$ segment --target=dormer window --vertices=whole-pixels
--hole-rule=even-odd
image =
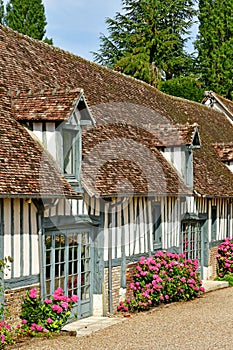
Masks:
[[[18,95],[13,99],[15,113],[19,115],[18,119],[30,128],[36,137],[46,148],[57,163],[60,170],[75,190],[80,191],[80,177],[82,154],[82,127],[96,125],[87,104],[82,89],[63,89],[43,90],[35,92],[31,91],[27,94]]]

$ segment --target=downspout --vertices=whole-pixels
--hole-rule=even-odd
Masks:
[[[44,217],[44,204],[36,200],[33,200],[33,202],[37,209],[37,215],[38,235],[38,246],[39,264],[40,284],[40,294],[42,299],[45,295],[45,287],[44,283],[45,279],[43,278],[44,276],[44,267],[43,246],[43,237]]]
[[[113,311],[112,298],[112,215],[112,207],[110,204],[110,211],[109,215],[110,221],[109,229],[108,242],[108,289],[109,293],[108,294],[109,308],[109,312],[111,315]]]
[[[43,231],[44,223],[43,225],[44,219],[44,214],[43,210],[39,210],[38,213],[38,220],[39,228],[38,232],[39,248],[39,262],[40,280],[40,294],[42,299],[45,295],[45,289],[44,280],[45,282],[44,273],[44,268],[43,245]]]

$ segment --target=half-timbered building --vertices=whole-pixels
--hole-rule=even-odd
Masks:
[[[215,274],[215,258],[219,242],[233,233],[233,174],[221,155],[220,145],[228,144],[232,151],[233,127],[228,117],[201,104],[166,95],[145,83],[105,68],[59,49],[27,37],[0,26],[0,116],[1,120],[0,133],[0,202],[1,206],[0,245],[1,258],[11,256],[14,260],[5,282],[10,288],[7,298],[12,300],[35,284],[40,289],[42,297],[49,296],[59,285],[68,293],[76,292],[80,299],[77,309],[80,318],[115,311],[119,299],[127,294],[127,285],[135,262],[141,255],[148,256],[161,249],[185,253],[186,258],[198,258],[202,279],[212,278]]]

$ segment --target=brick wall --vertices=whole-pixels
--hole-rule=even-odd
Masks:
[[[9,312],[9,316],[6,317],[6,321],[12,326],[14,327],[15,326],[21,322],[19,317],[21,312],[21,307],[23,300],[26,295],[26,292],[33,288],[37,289],[39,293],[39,289],[38,285],[36,286],[24,287],[19,289],[11,290],[6,290],[5,293],[5,307]]]
[[[113,313],[117,311],[117,307],[121,298],[120,292],[121,286],[121,268],[122,267],[118,266],[112,268],[112,291],[113,309]],[[136,263],[131,263],[127,265],[126,272],[126,299],[127,297],[131,298],[133,295],[132,291],[130,289],[130,283],[133,282],[133,276]],[[108,268],[106,268],[104,272],[105,294],[104,298],[105,302],[105,309],[108,313],[109,311],[109,300],[108,277]]]
[[[133,281],[133,276],[135,273],[135,268],[137,264],[138,263],[132,263],[128,265],[127,264],[126,275],[126,287],[127,285],[126,294],[126,298],[132,298],[133,296],[133,292],[130,288],[130,283],[134,282]]]
[[[119,293],[121,285],[121,266],[117,266],[112,268],[112,299],[113,303],[112,308],[113,306],[113,312],[116,312],[119,301]],[[109,297],[108,278],[108,269],[107,267],[104,271],[104,275],[105,293],[105,299],[106,311],[109,312]]]

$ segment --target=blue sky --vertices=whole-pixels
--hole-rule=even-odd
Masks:
[[[99,39],[100,33],[107,34],[107,28],[105,21],[107,17],[114,17],[116,12],[121,10],[121,0],[43,0],[45,8],[47,22],[46,33],[47,37],[52,38],[54,45],[90,60],[92,60],[92,56],[91,51],[97,51],[99,47]]]

